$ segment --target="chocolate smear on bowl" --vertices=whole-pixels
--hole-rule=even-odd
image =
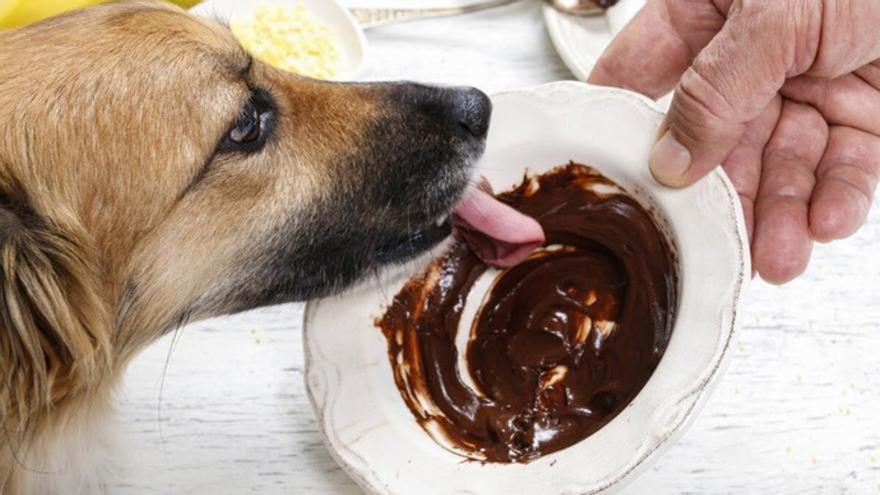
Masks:
[[[623,189],[591,167],[572,163],[535,177],[526,176],[520,185],[497,196],[500,201],[539,222],[546,237],[544,244],[521,263],[499,272],[486,264],[460,238],[422,273],[408,281],[376,323],[388,340],[390,365],[403,400],[424,430],[442,445],[472,460],[501,463],[526,462],[576,444],[599,430],[625,409],[645,385],[659,363],[669,341],[674,323],[678,285],[673,249],[649,212]],[[494,275],[489,292],[468,297],[479,278]],[[471,326],[460,324],[467,304],[480,304]],[[455,341],[460,331],[470,333],[462,361]]]

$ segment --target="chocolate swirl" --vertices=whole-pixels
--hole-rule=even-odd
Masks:
[[[390,363],[403,399],[424,429],[440,443],[469,458],[489,462],[525,462],[573,445],[597,431],[621,412],[642,389],[660,361],[672,332],[677,294],[677,278],[672,250],[649,212],[615,184],[591,168],[573,163],[525,181],[498,198],[540,222],[546,233],[547,245],[521,264],[499,274],[476,314],[467,344],[465,369],[460,370],[456,339],[469,294],[479,278],[493,274],[462,242],[455,242],[445,254],[402,288],[377,324],[388,339]]]

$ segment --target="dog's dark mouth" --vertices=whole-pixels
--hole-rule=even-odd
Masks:
[[[452,225],[449,216],[443,219],[421,227],[382,246],[377,250],[376,259],[379,263],[386,264],[405,261],[411,259],[438,244],[451,235],[452,231]]]

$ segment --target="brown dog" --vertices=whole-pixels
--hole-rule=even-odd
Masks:
[[[86,458],[109,410],[111,390],[132,357],[165,333],[188,321],[333,293],[380,266],[412,257],[449,235],[448,223],[439,223],[468,186],[473,161],[482,153],[490,112],[489,100],[477,90],[433,88],[411,84],[332,84],[305,79],[273,69],[250,58],[224,27],[191,17],[183,11],[160,4],[137,2],[96,7],[55,18],[20,30],[0,33],[0,299],[0,494],[95,492]]]

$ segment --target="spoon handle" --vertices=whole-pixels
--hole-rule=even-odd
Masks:
[[[349,9],[352,15],[364,29],[372,28],[393,23],[403,22],[471,13],[512,4],[519,0],[493,0],[460,7],[444,8],[410,9]]]

